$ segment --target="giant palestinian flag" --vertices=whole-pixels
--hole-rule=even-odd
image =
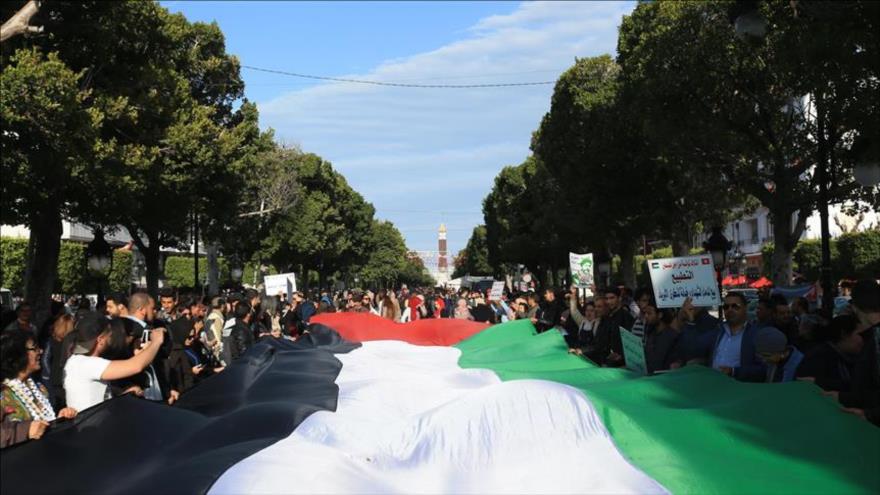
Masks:
[[[601,368],[568,353],[561,337],[553,331],[537,335],[528,320],[493,326],[450,320],[430,320],[400,325],[364,315],[320,315],[310,336],[296,343],[266,342],[256,345],[239,361],[186,394],[174,408],[124,396],[83,412],[75,421],[57,426],[41,440],[2,451],[2,492],[9,493],[408,493],[686,493],[823,494],[880,493],[880,430],[843,412],[809,383],[741,384],[703,367],[691,367],[654,377],[637,377],[626,370]]]

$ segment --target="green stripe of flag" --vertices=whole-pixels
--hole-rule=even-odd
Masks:
[[[800,382],[768,385],[739,383],[704,367],[691,367],[658,376],[639,378],[626,370],[602,368],[567,352],[563,338],[556,332],[537,334],[529,321],[521,320],[492,327],[456,345],[463,352],[458,364],[464,368],[484,368],[494,370],[503,380],[524,379],[546,379],[567,384],[582,390],[595,406],[619,449],[633,464],[675,493],[792,493],[805,494],[880,493],[880,430],[864,421],[838,411],[838,406],[822,395],[814,385]]]

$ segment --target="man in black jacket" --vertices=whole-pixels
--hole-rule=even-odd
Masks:
[[[604,294],[608,307],[609,314],[607,319],[611,321],[617,328],[622,327],[628,330],[631,330],[635,320],[633,316],[628,310],[623,307],[621,297],[621,289],[614,287],[605,288]]]
[[[549,287],[543,293],[544,300],[539,309],[536,315],[537,322],[535,324],[536,328],[539,333],[549,330],[559,324],[563,309],[559,301],[556,297],[555,288]]]
[[[231,330],[228,340],[224,345],[228,344],[229,352],[229,360],[228,364],[242,356],[254,343],[254,336],[250,325],[252,317],[251,305],[246,301],[242,301],[235,307],[235,324]]]
[[[862,350],[855,364],[851,391],[839,393],[839,400],[845,411],[866,419],[876,425],[880,426],[880,285],[874,280],[863,280],[856,283],[852,291],[851,307],[865,329],[861,333],[864,342]]]

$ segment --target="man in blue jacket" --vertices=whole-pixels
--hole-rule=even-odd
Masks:
[[[758,357],[756,352],[755,339],[758,328],[747,321],[747,305],[745,297],[740,293],[730,293],[725,297],[723,307],[726,319],[725,323],[721,327],[712,350],[709,361],[711,367],[740,381],[753,382],[763,382],[766,376],[766,366]]]

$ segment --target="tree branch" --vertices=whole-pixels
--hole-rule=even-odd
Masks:
[[[5,41],[15,36],[26,33],[39,33],[43,31],[43,27],[30,26],[29,23],[31,19],[38,11],[40,7],[40,1],[36,0],[30,0],[17,12],[0,27],[0,42]]]

